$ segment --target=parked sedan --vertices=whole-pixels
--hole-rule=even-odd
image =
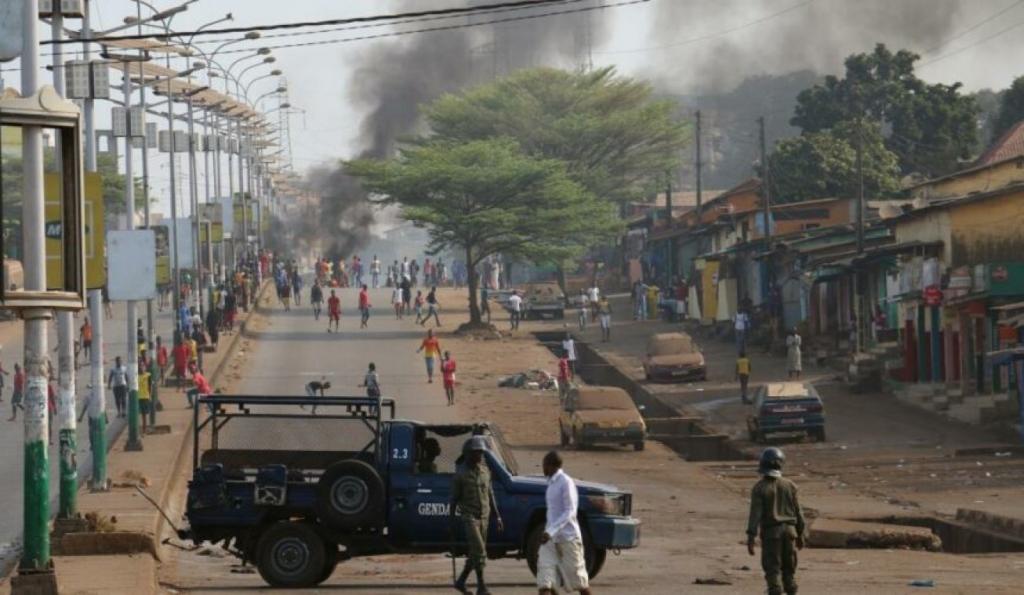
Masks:
[[[645,423],[631,397],[621,388],[605,386],[580,386],[571,388],[562,406],[559,422],[562,446],[567,446],[571,443],[578,448],[599,444],[633,445],[634,449],[638,451],[643,450],[646,431]]]
[[[754,401],[755,412],[749,417],[747,423],[751,442],[764,442],[769,434],[792,433],[803,433],[820,442],[825,441],[825,413],[822,399],[811,384],[800,382],[776,382],[757,388]]]
[[[704,356],[691,337],[687,333],[676,332],[654,334],[648,341],[646,353],[643,363],[646,380],[674,382],[707,379],[707,369]]]

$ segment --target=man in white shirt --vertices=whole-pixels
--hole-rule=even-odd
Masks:
[[[597,317],[597,305],[600,299],[600,291],[596,283],[588,290],[588,297],[591,314],[591,322],[595,321]]]
[[[512,295],[508,298],[508,302],[510,313],[511,330],[518,330],[521,317],[522,297],[518,295],[518,291],[513,291]]]
[[[745,352],[747,335],[750,327],[750,319],[749,315],[745,310],[741,310],[735,315],[734,322],[735,337],[736,341],[737,353]]]
[[[562,342],[562,347],[566,354],[573,374],[576,374],[577,358],[577,353],[574,340],[571,335],[567,332]]]
[[[578,495],[575,483],[562,469],[562,458],[556,451],[549,451],[543,459],[543,471],[548,480],[546,492],[546,523],[538,556],[536,579],[540,595],[557,595],[561,582],[567,590],[585,595],[591,595],[585,561],[581,531],[577,520],[578,504]]]

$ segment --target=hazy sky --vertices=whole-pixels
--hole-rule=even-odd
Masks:
[[[602,0],[607,9],[592,14],[594,65],[617,65],[623,73],[651,78],[663,89],[687,93],[703,93],[726,90],[747,75],[811,68],[824,73],[840,71],[843,56],[856,51],[869,51],[877,41],[923,53],[918,74],[929,81],[962,82],[968,90],[1005,87],[1024,70],[1019,58],[1024,48],[1024,0],[657,0],[615,8],[621,0]],[[300,170],[312,164],[354,155],[358,150],[359,125],[367,107],[354,100],[355,70],[376,67],[366,63],[375,44],[407,44],[411,37],[290,48],[274,47],[298,42],[325,41],[383,32],[387,27],[271,38],[269,32],[259,41],[237,45],[230,49],[271,47],[288,82],[290,103],[307,111],[292,117],[294,164]],[[464,0],[201,0],[173,20],[175,29],[191,29],[231,12],[235,20],[222,26],[244,26],[386,13],[411,6],[424,9],[467,5]],[[123,17],[136,11],[134,0],[91,0],[94,28],[102,30],[120,24]],[[7,86],[19,84],[14,62],[2,65]],[[469,56],[451,56],[458,64],[490,59],[484,50]],[[268,79],[253,85],[256,95],[274,88],[274,81]],[[97,118],[102,128],[109,120],[109,106],[101,104]],[[167,180],[155,179],[156,192],[166,196]],[[153,0],[161,10],[178,4],[169,0]],[[421,33],[431,41],[452,33]],[[535,27],[534,20],[501,27]],[[389,30],[420,28],[424,24],[409,24]],[[230,54],[221,58],[225,63],[245,54]],[[150,158],[166,162],[166,156],[152,152]],[[564,58],[552,59],[563,66]]]

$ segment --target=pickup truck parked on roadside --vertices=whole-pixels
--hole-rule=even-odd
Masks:
[[[489,558],[524,557],[534,573],[545,517],[545,478],[519,475],[515,460],[497,428],[484,424],[428,424],[394,419],[394,401],[347,397],[235,396],[215,395],[200,399],[194,415],[193,474],[188,486],[186,516],[189,525],[178,534],[195,542],[221,543],[228,551],[255,565],[264,580],[272,586],[294,588],[315,586],[328,578],[339,561],[364,556],[397,553],[466,553],[460,524],[451,525],[450,487],[468,439],[476,435],[484,436],[490,445],[486,455],[505,529],[498,533],[493,514],[487,546]],[[640,521],[631,517],[632,493],[605,485],[578,480],[580,525],[583,531],[586,563],[592,578],[600,572],[608,551],[632,548],[639,544]],[[312,404],[319,408],[316,416],[308,412]]]

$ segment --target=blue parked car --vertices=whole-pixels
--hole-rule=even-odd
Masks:
[[[545,478],[520,475],[511,452],[496,428],[484,424],[440,425],[394,420],[394,401],[357,397],[225,396],[202,397],[194,414],[193,476],[189,484],[186,512],[188,527],[179,531],[180,538],[223,544],[228,551],[253,564],[267,583],[275,587],[298,588],[314,586],[329,578],[338,562],[361,556],[388,554],[466,554],[465,540],[459,523],[451,523],[450,492],[453,476],[462,463],[464,444],[473,436],[485,436],[489,446],[486,457],[492,476],[496,499],[505,527],[500,533],[492,514],[487,546],[489,558],[523,558],[534,573],[545,520]],[[631,517],[632,493],[612,486],[578,481],[580,523],[583,533],[586,563],[591,577],[598,575],[608,551],[633,548],[639,544],[640,520]]]
[[[826,440],[824,406],[821,398],[812,384],[800,382],[780,382],[766,384],[755,391],[754,402],[755,411],[747,420],[750,441],[758,443],[764,442],[769,434],[802,433],[817,441],[822,442]]]

